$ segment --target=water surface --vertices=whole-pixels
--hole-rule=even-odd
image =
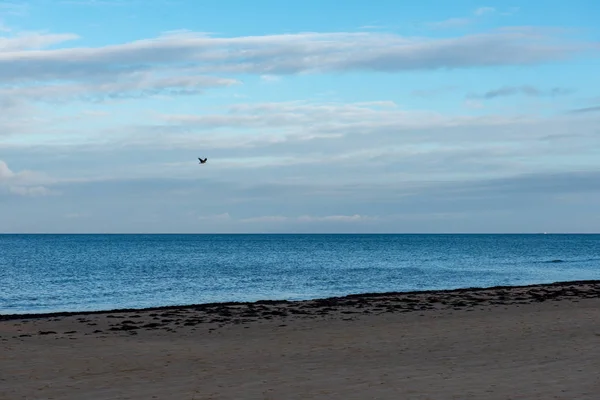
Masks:
[[[531,284],[571,280],[600,279],[600,235],[452,235],[231,235],[0,235],[0,314],[115,309],[229,301],[252,301],[264,299],[283,299],[294,300],[338,296],[355,293],[420,290]]]

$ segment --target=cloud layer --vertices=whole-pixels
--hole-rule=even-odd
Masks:
[[[74,34],[29,34],[5,38],[0,43],[0,82],[15,82],[35,79],[46,80],[82,78],[89,74],[98,77],[111,76],[162,67],[178,67],[185,63],[197,64],[199,70],[267,74],[361,70],[390,71],[504,65],[517,65],[552,61],[565,58],[586,50],[597,49],[597,44],[565,41],[542,29],[517,28],[446,39],[434,39],[375,33],[312,33],[223,38],[192,32],[176,32],[151,39],[95,48],[80,47],[52,49],[43,48],[77,39]]]
[[[522,95],[534,97],[541,97],[546,96],[551,97],[568,95],[574,92],[572,89],[556,87],[546,90],[529,85],[524,85],[520,86],[507,86],[485,92],[484,94],[471,95],[468,97],[487,100],[502,97],[517,95]]]
[[[575,87],[559,84],[545,86],[506,80],[485,81],[469,94],[459,81],[437,87],[405,89],[407,97],[391,100],[368,87],[369,78],[405,73],[458,70],[485,71],[498,67],[529,66],[566,60],[598,50],[598,44],[564,39],[562,30],[519,27],[453,37],[408,37],[390,33],[343,32],[221,37],[190,31],[168,32],[158,37],[98,47],[86,46],[85,37],[70,33],[18,33],[1,31],[0,45],[0,232],[29,231],[114,232],[334,232],[538,231],[592,229],[599,221],[584,216],[600,200],[598,151],[600,118],[596,103],[550,115],[531,109],[505,110],[485,108],[503,102],[481,101],[481,110],[462,107],[464,99],[490,100],[519,95],[531,99],[569,99],[578,93]],[[345,76],[359,73],[362,85],[355,94],[330,101],[307,99],[306,93],[319,92],[319,76]],[[241,102],[230,90],[254,83],[259,88]],[[290,80],[313,79],[314,89],[296,87],[297,99]],[[479,18],[499,11],[482,7],[467,18]],[[201,97],[220,89],[230,97]],[[454,98],[447,103],[433,103],[443,94]],[[198,156],[208,157],[208,164],[196,165]],[[555,221],[546,220],[551,213],[563,216]],[[286,87],[286,102],[276,88]],[[446,21],[446,27],[463,21]]]
[[[561,40],[553,31],[527,28],[515,28],[444,39],[435,39],[376,33],[310,33],[238,37],[216,37],[194,32],[171,32],[155,38],[101,47],[69,47],[69,43],[78,41],[79,36],[69,33],[48,34],[30,33],[0,37],[0,84],[3,88],[0,97],[19,95],[34,97],[64,99],[72,97],[79,99],[96,99],[103,96],[135,96],[161,93],[180,94],[196,93],[206,87],[235,84],[239,82],[223,74],[256,74],[270,77],[283,74],[334,73],[353,71],[370,71],[389,72],[537,64],[569,58],[586,51],[598,49],[597,44]]]
[[[58,193],[40,184],[48,180],[44,176],[30,171],[23,171],[16,173],[9,168],[6,162],[0,160],[0,196],[2,196],[2,191],[19,196],[46,196]]]

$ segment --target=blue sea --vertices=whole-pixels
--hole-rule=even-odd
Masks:
[[[234,301],[253,301],[265,299],[299,300],[362,293],[518,285],[563,281],[600,279],[600,235],[555,234],[523,235],[467,234],[329,235],[260,234],[202,235],[52,235],[10,235],[0,235],[0,314],[101,310]]]

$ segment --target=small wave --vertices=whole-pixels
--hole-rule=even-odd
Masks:
[[[572,260],[556,259],[549,260],[543,261],[539,261],[542,263],[566,263],[589,262],[600,261],[600,258],[591,258],[587,259],[576,259]]]
[[[562,263],[571,262],[561,259],[552,259],[550,260],[542,260],[530,261],[531,263],[538,264],[558,263]]]

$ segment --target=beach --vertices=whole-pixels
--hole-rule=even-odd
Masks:
[[[0,399],[436,399],[596,399],[600,384],[600,281],[581,281],[529,286],[400,293],[364,294],[327,299],[300,301],[265,301],[250,303],[228,303],[98,312],[0,316]]]

